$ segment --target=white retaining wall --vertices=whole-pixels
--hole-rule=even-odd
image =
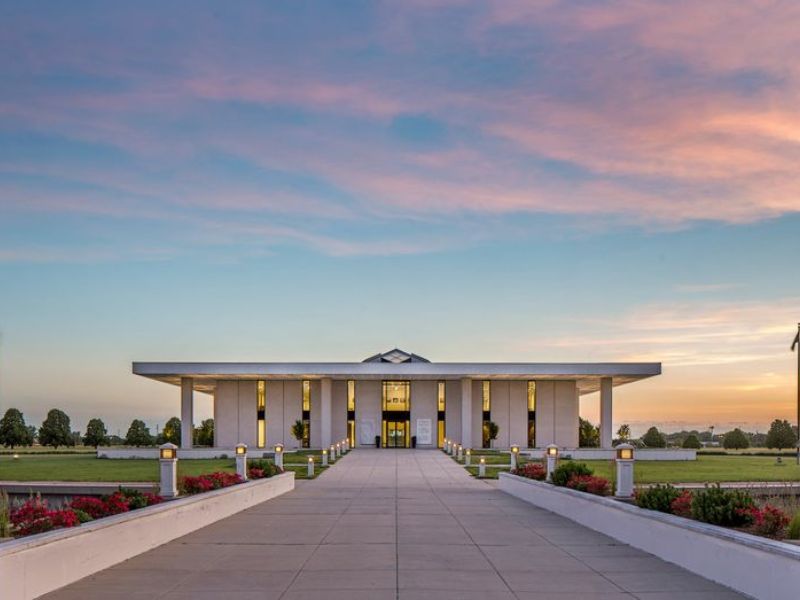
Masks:
[[[18,600],[31,599],[62,587],[262,502],[294,489],[294,473],[289,472],[271,478],[258,480],[188,497],[90,522],[75,528],[62,529],[0,544],[0,597]]]
[[[532,504],[568,518],[587,527],[647,552],[711,580],[758,599],[771,600],[797,597],[800,586],[800,547],[655,511],[647,510],[606,497],[602,497],[512,475],[501,473],[499,477],[499,489]]]
[[[157,459],[159,455],[158,448],[147,447],[139,448],[99,447],[97,453],[97,458],[120,459]],[[235,458],[235,448],[221,448],[205,448],[177,449],[177,455],[179,459],[194,459]],[[257,459],[273,456],[273,450],[248,448],[248,458]]]

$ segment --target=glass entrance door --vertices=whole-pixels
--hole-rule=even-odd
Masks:
[[[386,421],[386,433],[387,437],[386,442],[386,447],[391,448],[404,448],[408,446],[406,442],[408,427],[408,421]]]
[[[382,435],[381,446],[388,448],[405,448],[410,447],[410,381],[384,381],[382,399]]]

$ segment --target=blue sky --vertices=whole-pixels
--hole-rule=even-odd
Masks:
[[[467,2],[450,1],[401,3],[180,4],[2,3],[0,17],[8,26],[0,38],[0,222],[0,409],[17,405],[35,422],[52,406],[64,407],[80,426],[95,415],[123,430],[134,416],[161,423],[179,409],[176,390],[130,376],[130,360],[356,360],[396,345],[435,360],[662,360],[664,376],[619,390],[615,423],[764,428],[772,418],[793,416],[793,356],[787,350],[800,314],[798,267],[800,128],[796,22],[798,7],[789,3],[674,3]],[[588,397],[581,410],[596,419],[596,400]]]

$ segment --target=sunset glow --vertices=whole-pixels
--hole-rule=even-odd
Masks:
[[[8,3],[0,7],[0,74],[0,412],[13,405],[37,423],[52,406],[65,409],[80,427],[92,416],[102,416],[115,432],[137,417],[159,424],[178,412],[178,391],[129,374],[132,360],[202,361],[352,360],[397,346],[439,361],[660,361],[664,375],[617,391],[614,424],[630,423],[636,434],[653,423],[672,429],[740,426],[764,431],[771,420],[796,418],[796,357],[788,350],[800,319],[800,2],[619,2],[415,0],[402,2],[176,3]],[[597,421],[597,398],[582,399],[584,416]]]

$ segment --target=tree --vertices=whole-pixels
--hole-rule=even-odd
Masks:
[[[685,438],[682,443],[682,448],[694,449],[698,449],[702,447],[702,445],[697,435],[692,433]]]
[[[629,424],[624,424],[619,427],[617,433],[618,437],[621,442],[627,442],[630,438],[631,433]]]
[[[48,413],[46,418],[39,430],[39,441],[44,446],[51,446],[56,449],[59,446],[69,446],[74,445],[74,440],[70,426],[70,419],[64,412],[58,409],[51,409]]]
[[[744,449],[750,447],[750,442],[748,438],[741,429],[735,427],[735,429],[723,435],[723,447],[726,449]]]
[[[134,419],[129,428],[126,435],[126,444],[132,446],[148,446],[153,444],[153,439],[149,429],[143,421],[138,419]]]
[[[291,435],[300,443],[302,443],[305,433],[305,426],[302,420],[296,420],[293,424],[291,428]]]
[[[641,439],[641,440],[645,447],[654,448],[666,448],[666,440],[656,427],[650,427],[647,431]]]
[[[32,446],[38,437],[38,431],[36,427],[32,425],[27,426],[28,436],[27,441],[25,445]]]
[[[492,447],[492,443],[497,437],[499,433],[499,427],[496,422],[490,421],[486,421],[484,428],[484,432],[485,440],[484,445],[488,447]]]
[[[787,420],[783,420],[775,419],[772,423],[766,437],[766,444],[767,448],[781,450],[785,448],[791,448],[795,446],[798,440],[793,428]]]
[[[86,433],[83,438],[83,445],[96,447],[103,445],[107,442],[107,430],[102,420],[98,418],[92,418],[87,425]]]
[[[162,437],[164,443],[172,443],[179,446],[181,442],[181,420],[177,417],[171,417],[166,423],[163,430]]]
[[[600,438],[599,427],[594,425],[589,421],[579,417],[579,447],[599,447],[600,443]]]
[[[202,421],[199,427],[194,430],[194,441],[197,445],[213,447],[214,443],[214,420],[210,418]]]
[[[14,448],[15,446],[30,445],[32,441],[22,413],[17,408],[9,408],[3,417],[0,421],[0,444],[6,447]]]

